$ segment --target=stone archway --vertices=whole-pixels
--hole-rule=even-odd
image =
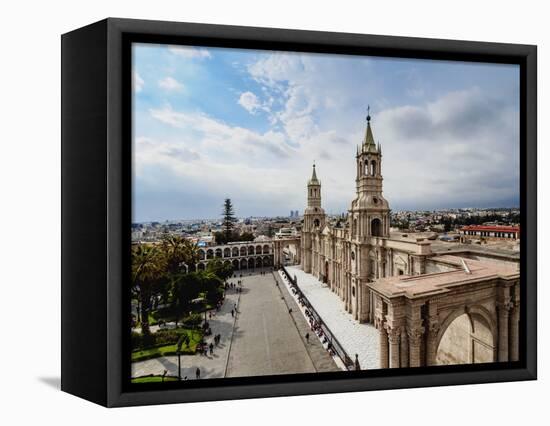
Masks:
[[[436,365],[459,364],[488,363],[496,361],[496,327],[488,312],[482,308],[477,308],[467,309],[461,308],[450,314],[444,322],[438,334],[438,338],[434,360]]]
[[[238,259],[234,259],[232,262],[233,268],[235,270],[239,270],[240,268],[240,263]]]

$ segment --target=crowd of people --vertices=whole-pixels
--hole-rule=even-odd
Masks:
[[[297,297],[298,304],[302,307],[305,315],[308,320],[311,331],[314,332],[324,345],[331,356],[336,356],[337,354],[330,339],[326,334],[323,328],[323,324],[313,314],[309,308],[309,304],[305,300],[297,286],[294,282],[288,280],[286,274],[282,274],[283,279],[288,282],[293,295]],[[309,343],[309,333],[306,333],[305,337],[307,342]],[[292,313],[291,308],[288,313]]]

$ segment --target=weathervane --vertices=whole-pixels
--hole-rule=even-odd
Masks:
[[[367,112],[367,118],[366,116],[367,121],[370,121],[371,117],[370,116],[370,105],[368,105]]]

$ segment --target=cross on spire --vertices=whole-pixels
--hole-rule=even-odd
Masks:
[[[318,182],[318,180],[316,175],[315,160],[313,162],[313,168],[312,177],[310,181],[311,182]]]

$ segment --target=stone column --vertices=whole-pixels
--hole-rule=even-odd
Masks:
[[[403,369],[409,366],[409,351],[408,340],[407,336],[406,327],[403,326],[401,329],[401,339],[400,346],[401,352],[400,361],[400,365]]]
[[[380,342],[380,368],[384,369],[389,367],[389,361],[388,335],[386,329],[383,324],[379,324]]]
[[[409,367],[417,367],[422,366],[421,353],[421,345],[423,340],[424,328],[420,326],[407,329],[407,333],[409,342]]]
[[[435,298],[428,302],[427,309],[428,319],[427,317],[426,332],[426,348],[425,361],[427,366],[435,365],[436,354],[437,350],[437,338],[440,327],[438,314],[438,310],[437,299]]]
[[[519,304],[517,305],[515,304],[511,312],[510,319],[509,352],[509,361],[519,361]]]
[[[498,304],[498,362],[507,362],[509,359],[508,355],[509,343],[509,316],[510,302],[507,300]]]
[[[388,327],[387,331],[388,335],[390,354],[389,352],[390,364],[390,368],[400,368],[400,353],[399,349],[400,337],[400,328],[392,328]]]

